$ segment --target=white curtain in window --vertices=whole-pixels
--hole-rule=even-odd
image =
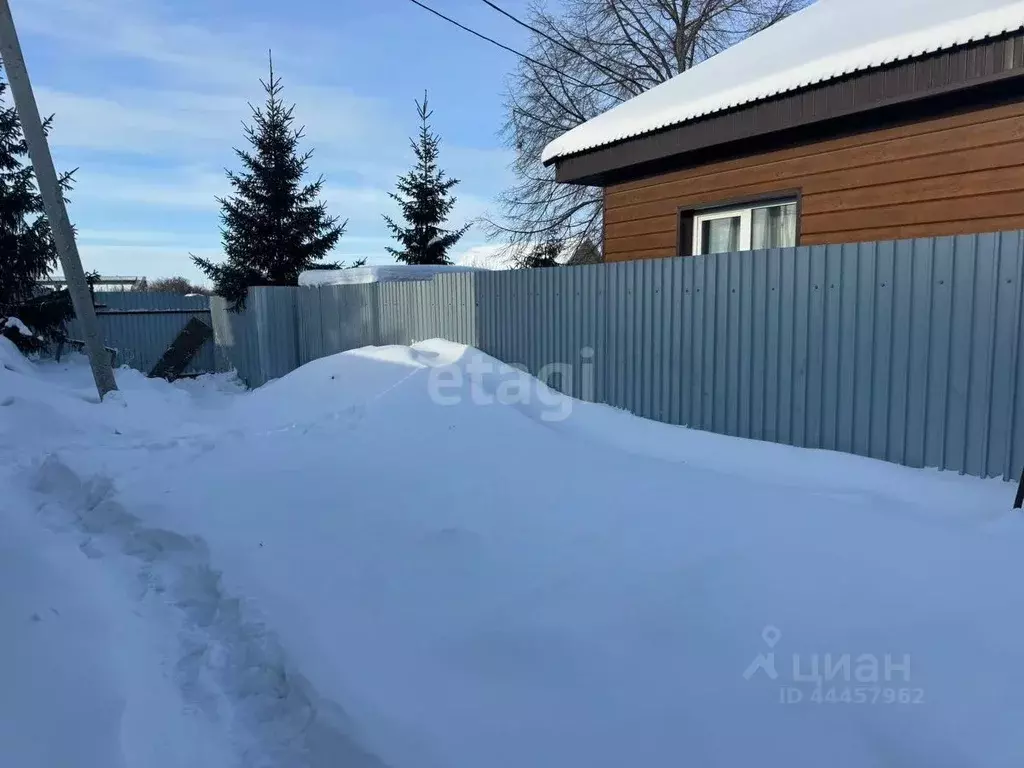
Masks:
[[[752,209],[751,236],[751,249],[757,249],[787,247],[796,246],[796,204],[791,202],[786,204]]]
[[[701,254],[709,254],[740,251],[740,229],[741,221],[740,216],[735,217],[721,218],[706,220],[702,222],[701,242]]]

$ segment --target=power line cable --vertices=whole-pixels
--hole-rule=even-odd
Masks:
[[[521,58],[535,65],[549,70],[580,86],[593,89],[611,98],[621,101],[621,99],[597,86],[585,82],[563,72],[556,68],[495,40],[466,26],[417,0],[409,0],[414,4],[465,31]]]
[[[490,0],[482,0],[482,2],[519,25],[540,36],[569,52],[581,58],[605,74],[615,78],[619,77],[616,73],[588,56],[569,44],[555,38],[533,25],[523,21],[511,13],[502,8]]]

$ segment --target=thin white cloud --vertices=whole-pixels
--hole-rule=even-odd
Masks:
[[[390,210],[392,202],[388,195],[387,190],[376,187],[348,186],[329,184],[325,184],[321,192],[321,198],[327,205],[329,212],[342,218],[365,217],[377,213],[382,213]]]
[[[70,208],[73,218],[77,199],[88,201],[91,210],[104,209],[112,213],[117,211],[142,207],[158,207],[181,210],[215,211],[219,208],[216,198],[230,192],[230,185],[223,174],[200,169],[187,169],[177,172],[157,170],[147,175],[132,170],[121,174],[95,171],[90,168],[78,170]]]
[[[200,157],[226,164],[235,163],[233,147],[247,147],[242,125],[250,123],[251,114],[245,92],[211,93],[136,88],[107,91],[102,95],[76,93],[40,86],[35,89],[41,110],[55,115],[50,143],[56,148],[82,149],[167,157]],[[355,96],[348,89],[296,87],[291,98],[301,99],[303,93],[312,90],[317,96],[308,98],[296,115],[300,125],[305,121],[316,128],[308,129],[306,145],[316,148],[315,165],[326,159],[355,155],[362,143],[379,131],[379,126],[388,122],[376,101]],[[252,101],[262,103],[261,93],[252,90]]]
[[[511,269],[516,267],[516,262],[506,244],[486,244],[472,246],[453,254],[452,262],[460,266],[473,267],[482,269],[499,270]]]
[[[173,71],[177,79],[187,78],[211,84],[246,82],[262,70],[261,59],[253,54],[268,48],[260,42],[268,36],[265,28],[244,25],[244,20],[224,29],[179,22],[155,3],[136,0],[34,0],[19,7],[16,20],[22,32],[54,39],[77,54],[107,59],[132,60],[161,66]]]
[[[136,230],[126,229],[77,229],[76,234],[76,239],[79,244],[85,243],[101,245],[116,245],[121,244],[144,245],[161,245],[185,243],[181,233],[140,229]]]

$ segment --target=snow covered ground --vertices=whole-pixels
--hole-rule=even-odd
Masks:
[[[0,338],[0,766],[320,766],[418,768],[621,768],[625,766],[1020,766],[1024,757],[1024,557],[1024,523],[1010,508],[1013,486],[830,453],[739,440],[648,422],[608,408],[559,399],[534,384],[515,402],[494,402],[514,372],[494,364],[481,376],[466,375],[474,350],[444,342],[359,350],[319,360],[250,393],[219,376],[167,385],[122,368],[119,394],[97,405],[86,364],[29,364]]]

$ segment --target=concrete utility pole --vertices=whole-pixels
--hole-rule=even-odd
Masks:
[[[100,398],[117,388],[109,358],[102,341],[91,296],[74,237],[32,89],[27,69],[18,39],[8,0],[0,0],[0,57],[8,79],[47,216],[76,314],[83,330],[85,345]]]

